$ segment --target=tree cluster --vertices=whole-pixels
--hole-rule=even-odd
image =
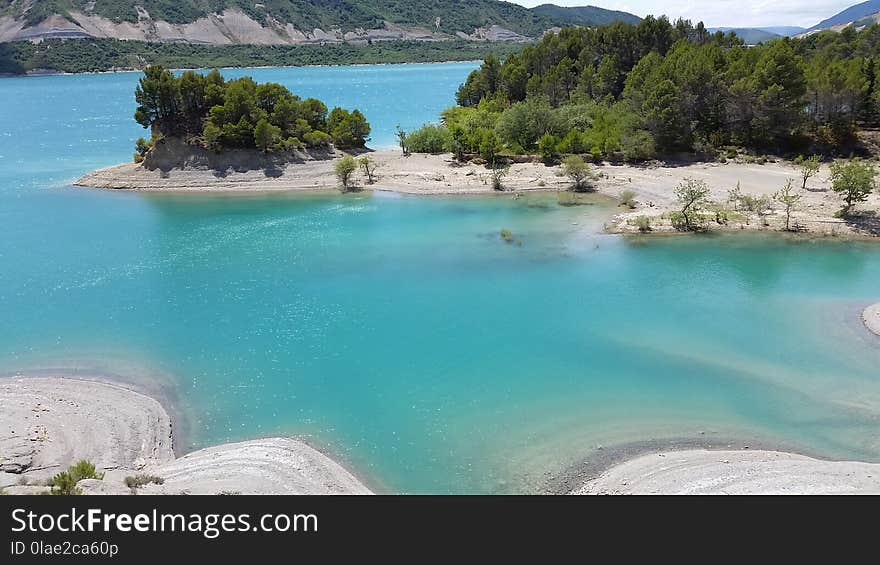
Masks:
[[[541,153],[547,160],[563,154],[591,154],[595,157],[641,160],[683,151],[719,155],[735,147],[782,154],[801,153],[808,150],[826,154],[851,153],[860,125],[880,125],[880,87],[876,79],[880,66],[880,26],[821,33],[802,39],[781,39],[748,48],[733,33],[709,33],[702,24],[649,17],[637,25],[617,23],[597,28],[564,28],[502,61],[488,56],[479,69],[471,73],[456,95],[459,106],[442,113],[442,124],[449,132],[433,132],[432,141],[447,138],[445,150],[476,153],[484,139],[493,134],[511,153]]]
[[[275,83],[258,84],[249,77],[227,80],[216,70],[204,75],[189,70],[178,76],[160,66],[146,67],[135,93],[137,108],[134,119],[145,128],[150,128],[154,135],[182,137],[216,150],[233,147],[259,149],[265,152],[308,147],[334,146],[344,149],[363,147],[369,137],[371,127],[361,112],[335,108],[328,113],[326,104],[314,98],[300,99],[282,85]],[[139,139],[137,149],[141,157],[149,145]]]

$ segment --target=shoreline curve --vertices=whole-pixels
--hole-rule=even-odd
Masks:
[[[82,459],[89,460],[105,473],[103,480],[82,480],[78,487],[86,494],[131,494],[135,490],[124,485],[126,477],[141,474],[162,477],[162,484],[148,484],[136,490],[140,494],[373,494],[362,482],[340,464],[298,438],[266,438],[209,447],[175,458],[173,450],[172,421],[164,407],[155,399],[120,385],[99,381],[64,377],[18,376],[0,378],[0,488],[6,494],[39,494],[47,491],[46,480]]]

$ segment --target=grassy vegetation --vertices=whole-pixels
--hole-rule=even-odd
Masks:
[[[491,54],[501,58],[506,57],[522,48],[521,44],[494,42],[450,41],[442,42],[396,41],[354,44],[280,46],[246,45],[213,46],[173,43],[156,43],[110,39],[82,39],[72,40],[52,39],[38,43],[18,42],[0,44],[0,74],[22,74],[35,69],[50,69],[62,72],[74,73],[129,69],[142,69],[149,65],[158,64],[168,68],[212,68],[235,67],[329,65],[400,63],[476,60]]]

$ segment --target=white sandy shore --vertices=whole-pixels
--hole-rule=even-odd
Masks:
[[[132,492],[124,484],[125,477],[142,473],[163,478],[164,484],[144,486],[139,492],[178,494],[370,494],[369,490],[338,463],[299,440],[290,438],[271,438],[211,447],[175,459],[172,449],[172,425],[168,414],[158,402],[142,394],[108,383],[68,378],[40,377],[0,378],[0,487],[8,494],[41,492],[46,479],[82,459],[89,460],[105,473],[104,480],[83,481],[80,486],[85,493],[126,494]]]
[[[622,208],[606,227],[613,232],[637,232],[633,219],[643,215],[651,218],[654,232],[672,231],[668,213],[676,208],[674,188],[688,177],[708,182],[712,201],[718,206],[729,208],[728,191],[739,183],[743,194],[772,197],[791,178],[802,198],[792,216],[792,224],[816,235],[877,235],[880,231],[880,220],[869,217],[861,221],[845,221],[834,216],[842,204],[839,196],[830,190],[830,171],[824,165],[818,176],[810,179],[806,190],[800,190],[799,170],[790,163],[779,161],[761,165],[744,163],[637,166],[604,164],[596,167],[601,176],[595,185],[599,192],[616,199],[627,189],[635,193],[636,209]],[[271,170],[227,171],[221,174],[207,168],[192,167],[165,171],[147,169],[142,166],[128,163],[94,171],[77,180],[77,185],[96,188],[162,192],[252,192],[336,190],[338,186],[333,170],[333,159],[324,159],[290,164]],[[379,165],[376,183],[369,185],[358,179],[366,189],[422,195],[492,194],[490,170],[472,163],[459,164],[449,155],[415,154],[404,158],[399,151],[372,151],[371,156]],[[512,191],[547,190],[567,190],[571,185],[558,166],[547,166],[539,162],[513,163],[504,181],[506,189]],[[776,209],[762,218],[753,212],[736,211],[722,224],[712,223],[712,230],[780,230],[784,225],[784,215],[777,203]],[[880,194],[875,193],[857,210],[876,211],[880,206]]]
[[[691,450],[643,455],[613,467],[572,492],[572,494],[680,494],[685,495],[758,494],[762,495],[781,494],[817,495],[822,494],[880,494],[880,464],[849,462],[823,461],[800,455],[770,451],[722,451]]]
[[[880,336],[880,302],[867,307],[863,312],[862,318],[867,328],[873,333]]]

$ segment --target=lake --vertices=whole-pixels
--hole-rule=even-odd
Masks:
[[[864,243],[787,241],[759,235],[633,239],[602,234],[602,224],[615,210],[602,202],[572,207],[559,206],[556,196],[424,198],[389,195],[155,195],[79,189],[70,183],[89,170],[131,159],[134,140],[145,133],[132,119],[137,73],[1,79],[0,93],[0,373],[104,374],[156,388],[173,397],[184,419],[184,449],[267,435],[306,434],[381,491],[423,493],[537,492],[599,448],[646,440],[733,438],[830,457],[880,461],[880,343],[857,319],[863,306],[880,298],[880,247]],[[359,107],[373,126],[372,146],[393,146],[396,125],[409,129],[437,118],[475,63],[231,70],[225,74],[281,82],[298,95],[319,97],[332,106]],[[510,229],[516,241],[504,242],[499,230]]]

